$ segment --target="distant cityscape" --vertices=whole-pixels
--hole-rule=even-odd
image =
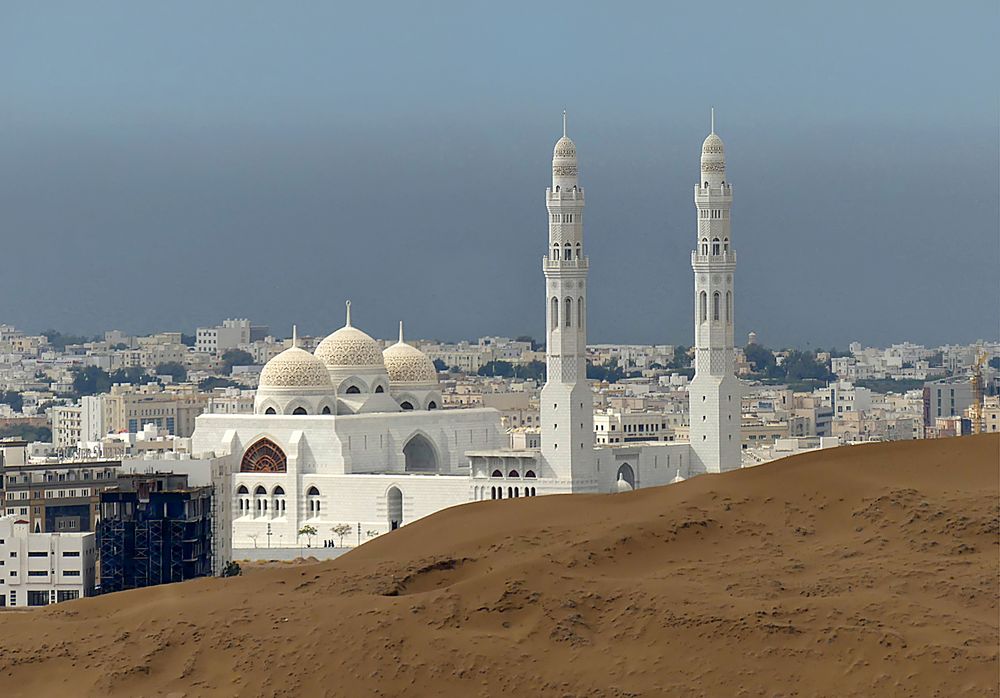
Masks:
[[[34,336],[0,324],[0,438],[30,441],[32,458],[137,459],[190,457],[190,438],[199,414],[251,414],[261,367],[292,344],[290,338],[275,338],[269,328],[244,319],[227,319],[217,326],[198,328],[193,336],[171,331],[136,337],[110,330],[101,337],[72,337],[51,330]],[[978,358],[983,392],[982,420],[984,431],[1000,430],[997,400],[1000,384],[1000,341],[930,347],[905,342],[882,348],[853,343],[844,350],[772,349],[751,332],[744,347],[737,351],[736,372],[743,381],[741,444],[745,462],[763,462],[827,438],[840,443],[945,437],[972,431],[973,369]],[[594,443],[599,444],[688,440],[688,382],[692,375],[690,347],[682,345],[595,344],[587,346],[587,371],[594,393]],[[498,410],[513,442],[532,440],[539,429],[538,393],[545,380],[545,347],[531,338],[482,337],[476,342],[442,343],[409,339],[432,360],[439,373],[444,408],[491,407]],[[322,338],[299,337],[299,345],[311,352]],[[25,513],[9,506],[7,513]]]

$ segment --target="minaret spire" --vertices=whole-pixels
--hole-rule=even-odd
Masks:
[[[299,346],[298,345],[297,330],[297,325],[293,325],[292,348]]]
[[[351,320],[351,301],[347,299],[346,304],[346,322],[345,327],[352,327]]]
[[[399,322],[399,336],[398,343],[403,344],[404,342],[404,333],[403,322],[401,319]]]
[[[715,120],[714,107],[715,106],[711,107],[711,130],[710,132],[714,134],[715,132]]]
[[[567,137],[567,113],[564,109],[562,114],[563,120],[563,137]]]

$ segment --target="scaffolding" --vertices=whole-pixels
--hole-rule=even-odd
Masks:
[[[133,482],[131,488],[109,490],[101,494],[101,519],[98,532],[101,555],[101,593],[110,592],[174,582],[211,574],[212,526],[211,487],[162,489],[163,479],[158,484],[155,476],[144,476],[149,482]]]

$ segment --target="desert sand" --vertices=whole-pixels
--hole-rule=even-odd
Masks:
[[[698,477],[676,485],[617,495],[543,497],[463,505],[414,523],[328,563],[269,566],[232,579],[210,579],[109,595],[36,610],[0,613],[0,695],[5,696],[823,696],[993,696],[998,694],[998,612],[1000,436],[986,436],[848,447],[808,454],[729,474]]]

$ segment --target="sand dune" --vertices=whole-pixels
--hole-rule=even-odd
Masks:
[[[997,696],[1000,438],[992,436],[848,447],[793,458],[726,475],[698,477],[682,484],[618,495],[544,497],[465,505],[412,524],[331,562],[262,569],[232,580],[208,579],[72,602],[32,613],[0,613],[0,695],[7,696],[811,696]]]

